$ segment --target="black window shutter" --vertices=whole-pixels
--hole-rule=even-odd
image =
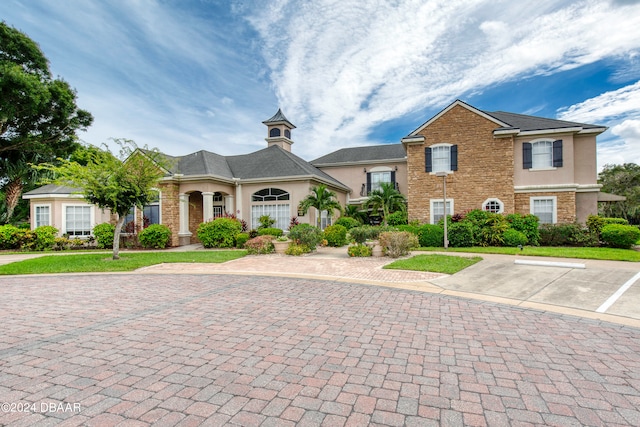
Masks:
[[[367,179],[366,186],[366,192],[368,196],[371,191],[371,173],[367,173],[367,176],[366,181]]]
[[[430,147],[426,147],[425,150],[425,171],[428,172],[432,172],[432,151]]]
[[[450,148],[450,170],[453,171],[457,171],[458,169],[458,146],[453,144]]]
[[[553,167],[562,167],[563,165],[563,153],[562,140],[557,140],[553,142]]]
[[[395,181],[396,183],[395,179],[396,173],[395,171],[391,171],[391,185],[392,183],[395,189]]]
[[[523,143],[523,169],[528,169],[532,168],[532,144],[528,142],[524,142],[526,143]]]

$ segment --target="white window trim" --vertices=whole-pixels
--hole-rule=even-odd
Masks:
[[[558,168],[553,166],[553,139],[545,138],[540,138],[530,141],[532,151],[531,156],[532,154],[532,166],[533,164],[533,146],[535,143],[544,142],[551,142],[551,166],[536,168],[533,167],[528,169],[530,171],[547,171],[558,170],[556,169]]]
[[[44,204],[35,204],[33,208],[33,215],[34,215],[32,227],[36,228],[38,227],[37,220],[37,208],[40,207],[47,207],[49,208],[49,212],[48,225],[53,225],[52,222],[52,205],[50,204],[46,204],[42,203]]]
[[[90,235],[91,235],[95,226],[95,206],[85,203],[70,203],[68,204],[62,204],[62,218],[61,233],[62,235],[67,234],[66,226],[67,222],[66,220],[67,214],[66,208],[73,206],[81,206],[90,208]],[[73,236],[76,237],[89,237],[87,236]]]
[[[451,153],[450,148],[455,144],[447,143],[439,143],[432,145],[428,147],[432,149],[431,154],[432,152],[432,170],[433,168],[433,148],[444,147],[449,147],[449,169],[442,171],[437,171],[431,170],[433,171],[428,173],[431,175],[435,175],[439,172],[454,173],[451,169]]]
[[[551,200],[553,201],[552,224],[556,224],[557,222],[557,196],[537,196],[533,197],[530,197],[530,213],[535,216],[534,209],[534,201],[541,200]]]
[[[435,224],[434,217],[434,204],[437,203],[443,203],[445,199],[430,199],[430,224]],[[449,212],[447,212],[446,205],[445,203],[445,213],[446,215],[450,215],[452,216],[455,211],[454,204],[454,199],[452,198],[447,197],[447,199],[446,200],[450,207]]]
[[[482,204],[482,210],[485,211],[488,204],[492,202],[497,202],[499,205],[499,211],[496,213],[503,213],[504,211],[504,204],[500,199],[496,198],[487,198]]]

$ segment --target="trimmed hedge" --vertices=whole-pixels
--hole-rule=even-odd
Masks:
[[[164,249],[168,246],[171,240],[171,231],[168,226],[160,224],[152,224],[140,231],[138,235],[138,239],[141,245],[146,248]]]
[[[288,237],[292,240],[299,245],[306,245],[309,249],[311,251],[315,250],[318,245],[322,241],[323,237],[323,232],[318,228],[309,224],[304,223],[295,226],[290,229]]]
[[[108,223],[102,223],[95,226],[93,230],[93,234],[96,240],[96,247],[99,249],[109,249],[113,248],[113,244],[115,231],[115,225]]]
[[[604,243],[611,247],[629,249],[640,240],[640,230],[634,226],[618,224],[608,224],[603,226],[601,230],[600,237]]]
[[[273,227],[270,227],[266,228],[258,228],[258,235],[270,235],[274,237],[279,237],[283,235],[283,230],[278,228]]]
[[[205,248],[231,248],[236,245],[235,238],[242,230],[242,224],[236,219],[221,217],[212,221],[203,223],[200,224],[197,230],[197,236]]]
[[[329,246],[335,247],[339,247],[344,246],[347,242],[347,229],[343,226],[338,224],[334,224],[336,225],[327,226],[323,232],[323,236]]]
[[[429,224],[425,224],[421,226],[420,225],[418,239],[419,237],[419,243],[421,247],[442,247],[444,242],[444,232],[443,228],[437,225]]]

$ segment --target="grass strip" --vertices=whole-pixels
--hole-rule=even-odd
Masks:
[[[455,256],[435,254],[424,254],[414,256],[410,258],[398,260],[384,266],[383,269],[393,269],[434,272],[438,273],[453,274],[466,268],[482,260],[482,257],[471,257]]]
[[[164,263],[220,263],[246,256],[246,250],[230,250],[228,251],[202,251],[180,252],[152,252],[120,253],[120,260],[112,260],[112,253],[105,253],[62,255],[47,255],[40,257],[7,264],[0,266],[0,275],[44,274],[93,272],[116,272],[131,271],[144,267]]]
[[[571,258],[636,262],[640,262],[640,252],[630,249],[625,249],[594,247],[546,247],[526,246],[521,250],[516,247],[483,247],[447,248],[447,252],[479,253],[513,255],[522,255],[546,257]],[[436,251],[441,252],[446,250],[441,247],[425,247],[417,249],[421,251]]]

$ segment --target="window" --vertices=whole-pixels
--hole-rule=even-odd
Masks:
[[[370,191],[381,190],[381,183],[392,183],[391,170],[386,172],[371,172],[371,184]]]
[[[70,236],[87,236],[91,234],[91,206],[65,206],[65,233]]]
[[[285,129],[284,133],[285,137],[289,139],[291,138],[291,134],[289,129]]]
[[[550,141],[552,140],[541,140],[539,141],[527,142],[523,143],[523,168],[528,169],[548,169],[563,166],[563,155],[562,140]]]
[[[271,201],[275,201],[290,200],[289,193],[283,190],[276,188],[268,188],[255,192],[252,196],[252,201],[257,202]]]
[[[321,212],[321,224],[320,226],[323,231],[327,226],[333,225],[332,224],[332,217],[329,217],[328,213],[329,212],[325,210]]]
[[[35,224],[36,228],[42,226],[46,226],[51,225],[50,212],[50,205],[35,205]]]
[[[430,202],[431,206],[430,213],[430,220],[431,224],[435,224],[444,217],[444,204],[443,199],[432,199]],[[447,215],[453,215],[453,200],[448,198],[446,203],[447,207]]]
[[[445,144],[438,144],[433,146],[425,148],[425,171],[431,173],[451,171],[457,171],[458,155],[457,145]]]
[[[257,204],[251,207],[251,229],[257,229],[259,225],[259,218],[264,215],[269,215],[271,218],[276,220],[276,223],[272,226],[284,230],[288,230],[290,219],[290,204],[272,204],[268,205],[264,204]]]
[[[557,222],[557,203],[556,196],[552,196],[548,197],[530,197],[530,212],[539,218],[539,223],[544,224],[553,224]]]
[[[491,198],[486,200],[485,200],[482,205],[482,209],[489,212],[496,213],[502,213],[504,209],[504,205],[499,199],[495,198]]]
[[[272,128],[269,133],[269,136],[272,137],[277,137],[281,136],[281,132],[280,129],[276,128]]]

